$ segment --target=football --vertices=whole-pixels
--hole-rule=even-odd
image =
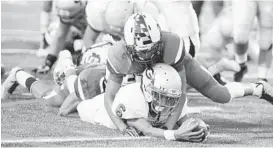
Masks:
[[[204,133],[203,139],[204,141],[209,134],[209,126],[205,124],[205,123],[202,119],[198,118],[190,118],[183,122],[182,126],[184,126],[188,128],[190,126],[196,123],[197,122],[198,122],[198,126],[194,129],[192,130],[193,132],[198,131],[201,129],[203,129]]]
[[[209,126],[205,124],[205,123],[202,119],[198,118],[194,118],[196,119],[194,120],[200,124],[192,131],[200,131],[198,130],[203,129],[204,133],[203,141],[204,139],[205,141],[205,139],[209,134]]]

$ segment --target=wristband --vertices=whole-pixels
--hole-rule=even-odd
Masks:
[[[176,140],[174,133],[174,130],[165,130],[164,132],[164,136],[166,140]]]

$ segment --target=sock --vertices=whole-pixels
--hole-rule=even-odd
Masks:
[[[247,60],[247,53],[246,53],[242,55],[239,55],[235,54],[235,59],[237,63],[241,64],[246,62]]]
[[[245,95],[244,86],[240,83],[236,82],[232,82],[225,85],[225,86],[228,90],[230,94],[231,98],[231,100],[234,98],[243,97]]]
[[[253,95],[260,97],[261,97],[263,88],[263,86],[262,85],[252,84],[254,83],[251,84],[253,88]]]
[[[51,54],[47,54],[49,55],[47,56],[45,61],[45,65],[49,66],[51,68],[54,63],[56,62],[57,58],[57,56]]]
[[[75,91],[74,85],[76,80],[77,80],[78,76],[76,75],[72,75],[68,77],[67,77],[66,81],[67,87],[70,93],[76,92]]]
[[[33,82],[37,81],[34,76],[31,75],[24,71],[18,71],[16,74],[16,79],[19,84],[23,86],[29,90],[30,90],[30,88],[33,83]]]
[[[30,77],[26,80],[25,84],[26,88],[30,91],[30,89],[33,83],[37,81],[34,77]]]
[[[248,42],[246,43],[239,43],[235,44],[235,52],[236,50],[235,54],[235,58],[236,62],[240,63],[239,64],[243,63],[247,61],[247,56]]]

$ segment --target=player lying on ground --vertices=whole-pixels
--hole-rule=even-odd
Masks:
[[[136,129],[138,133],[134,133],[137,135],[141,133],[147,136],[151,136],[165,138],[168,140],[181,140],[195,142],[200,142],[207,138],[208,134],[208,129],[206,125],[205,128],[194,131],[198,126],[197,122],[190,125],[182,124],[182,122],[188,119],[186,108],[184,108],[178,120],[172,122],[176,127],[173,129],[168,130],[166,124],[170,123],[171,118],[169,118],[172,113],[177,112],[177,109],[182,109],[183,106],[186,107],[186,102],[185,98],[181,98],[183,85],[180,77],[177,71],[167,64],[160,63],[155,65],[151,68],[144,71],[141,82],[132,83],[121,88],[118,92],[111,108],[111,112],[116,116],[122,118],[129,126],[123,131],[124,135],[128,130]],[[117,129],[117,128],[110,118],[104,106],[104,93],[91,99],[82,101],[78,106],[77,109],[80,116],[81,120],[88,122],[105,126],[109,128]]]
[[[95,96],[103,92],[104,92],[105,88],[106,62],[103,58],[103,54],[100,54],[101,58],[96,56],[92,56],[81,62],[85,65],[80,65],[77,67],[73,64],[71,53],[66,50],[60,52],[59,59],[53,73],[53,78],[56,84],[54,86],[54,82],[49,80],[38,80],[33,76],[29,74],[22,69],[18,67],[13,68],[10,72],[9,76],[5,81],[2,86],[2,99],[8,99],[10,95],[16,88],[19,84],[25,87],[38,99],[42,99],[44,103],[50,106],[55,107],[60,107],[59,111],[59,115],[65,116],[72,112],[76,110],[77,103],[81,100],[93,98]],[[102,49],[109,45],[100,46],[97,44],[95,44],[92,51],[100,51],[105,49]],[[123,85],[134,82],[134,79],[128,76],[124,80]],[[19,75],[18,77],[15,75]]]
[[[87,23],[86,24],[85,13],[85,7],[87,2],[84,0],[56,0],[58,1],[54,1],[56,8],[57,13],[60,20],[60,23],[52,41],[52,45],[49,49],[49,53],[45,61],[42,65],[37,68],[33,69],[33,71],[31,72],[38,73],[48,73],[51,69],[51,68],[56,61],[57,60],[57,56],[62,49],[64,49],[65,43],[66,38],[68,33],[71,26],[74,26],[80,30],[85,30]],[[51,2],[45,2],[48,3],[53,3],[53,1],[49,1]]]
[[[180,38],[175,34],[168,32],[161,31],[159,25],[153,17],[147,14],[142,13],[138,13],[131,16],[126,23],[124,31],[125,40],[122,40],[113,45],[112,47],[108,52],[107,67],[110,71],[110,75],[107,79],[107,83],[105,95],[105,107],[109,115],[120,131],[123,131],[127,126],[123,121],[112,113],[111,110],[112,103],[120,87],[124,75],[131,74],[140,75],[146,68],[158,63],[165,63],[174,67],[181,75],[183,81],[187,81],[188,84],[205,96],[215,102],[222,103],[228,103],[232,98],[247,95],[256,95],[272,103],[273,103],[273,98],[272,87],[264,81],[254,84],[249,84],[245,85],[240,83],[230,83],[224,86],[220,85],[207,71],[200,67],[200,64],[187,53],[185,48],[195,48],[192,44],[190,45],[184,44],[183,39]],[[179,114],[173,114],[173,121],[177,120]]]
[[[75,110],[76,107],[80,101],[92,98],[97,95],[104,91],[103,86],[100,80],[104,77],[105,73],[105,67],[101,68],[102,67],[87,68],[80,73],[78,77],[76,76],[75,71],[75,67],[67,63],[72,63],[72,59],[70,57],[69,60],[64,60],[64,63],[66,63],[66,70],[65,74],[67,75],[64,86],[56,90],[52,90],[52,85],[40,80],[36,80],[33,76],[27,73],[20,68],[17,67],[12,69],[7,79],[3,84],[1,89],[2,99],[7,99],[19,84],[27,88],[35,97],[40,99],[42,98],[45,102],[47,104],[54,107],[60,107],[59,115],[66,115]],[[231,83],[226,85],[228,89],[233,88],[237,88],[233,91],[231,91],[231,97],[240,97],[248,95],[252,95],[260,97],[269,97],[269,90],[272,94],[272,89],[267,83],[263,82],[256,84],[243,84],[235,82],[235,83]],[[137,132],[131,126],[127,126],[122,132],[129,135],[134,136],[138,136]],[[166,124],[167,129],[174,129],[173,123],[171,119]],[[165,68],[167,64],[163,64],[163,69],[167,74],[172,68]],[[172,74],[170,80],[175,80],[178,84],[182,80],[176,80]],[[178,105],[177,107],[178,112],[184,106],[186,105]],[[150,75],[147,75],[153,71],[146,71],[144,77]],[[127,95],[128,99],[134,96],[138,97],[138,95],[133,95],[128,97]],[[181,99],[185,98],[185,94],[183,94]],[[157,81],[162,79],[155,77]],[[127,88],[125,92],[131,92]],[[143,90],[147,91],[150,89],[146,88]],[[188,132],[192,130],[183,129]],[[135,92],[136,89],[130,90]],[[101,106],[103,106],[103,102],[101,102]],[[167,83],[163,81],[165,85]],[[98,100],[104,100],[102,98]],[[136,127],[137,129],[142,127]],[[68,74],[71,73],[71,75]]]

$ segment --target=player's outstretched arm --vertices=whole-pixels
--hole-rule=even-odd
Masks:
[[[181,126],[176,130],[165,130],[158,128],[153,127],[146,119],[142,118],[137,118],[139,119],[133,119],[127,120],[127,124],[134,127],[144,134],[144,135],[148,136],[164,138],[168,140],[184,141],[197,142],[201,142],[203,137],[203,130],[195,131],[197,132],[192,132],[192,130],[196,128],[198,125],[198,123],[193,124],[187,127],[185,126]]]
[[[70,94],[69,94],[64,101],[62,105],[59,109],[58,115],[62,116],[66,116],[73,112],[74,112],[78,109],[76,109],[78,104],[79,104],[81,100],[76,96],[75,92]]]
[[[104,104],[107,111],[109,115],[109,116],[113,122],[122,133],[126,135],[128,134],[130,136],[138,136],[138,134],[133,128],[129,128],[124,122],[122,119],[113,114],[112,109],[112,105],[115,97],[117,93],[121,86],[122,80],[124,78],[116,76],[115,76],[112,74],[110,74],[107,84],[105,94],[105,99]]]

